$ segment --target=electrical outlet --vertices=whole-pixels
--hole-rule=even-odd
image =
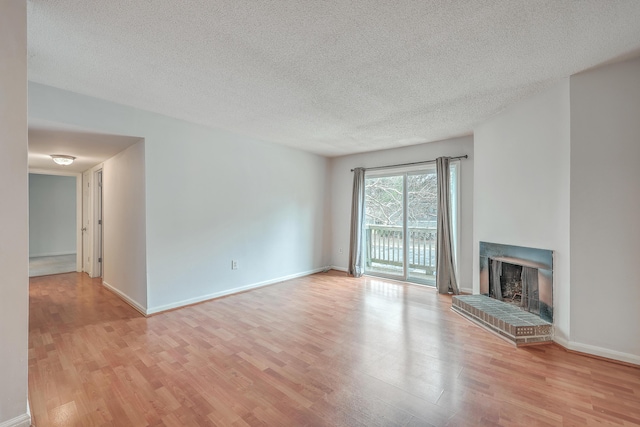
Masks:
[[[339,254],[343,254],[343,248],[339,248]]]
[[[238,262],[236,260],[232,260],[231,265],[232,270],[237,270],[238,268]]]

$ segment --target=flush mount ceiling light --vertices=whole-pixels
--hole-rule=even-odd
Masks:
[[[64,166],[68,166],[68,165],[72,164],[75,159],[75,157],[67,155],[52,154],[51,157],[56,164]]]

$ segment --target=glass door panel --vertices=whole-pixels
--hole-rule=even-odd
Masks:
[[[369,176],[365,177],[365,221],[364,240],[365,272],[369,274],[397,278],[423,284],[434,285],[436,280],[437,244],[437,174],[434,167],[427,167],[419,170],[391,175]],[[456,258],[458,232],[457,227],[458,213],[458,167],[455,162],[450,169],[451,214],[453,223],[452,227],[454,254]]]
[[[413,281],[435,285],[436,265],[437,206],[437,176],[435,170],[407,175],[407,258],[408,262],[407,269],[407,279]]]
[[[404,175],[369,177],[365,179],[365,272],[372,274],[405,277],[404,260],[405,249],[404,244]]]

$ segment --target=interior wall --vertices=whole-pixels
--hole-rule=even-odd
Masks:
[[[154,312],[320,270],[327,265],[325,227],[327,160],[323,157],[140,110],[34,83],[29,84],[29,117],[114,134],[145,137],[145,168],[147,287],[147,312]],[[238,260],[238,270],[231,270],[231,260]]]
[[[187,304],[206,295],[213,296],[322,269],[327,263],[323,252],[324,244],[323,209],[327,160],[322,157],[283,147],[229,135],[225,136],[204,128],[181,127],[166,130],[171,134],[165,143],[157,145],[147,139],[147,233],[151,293],[149,306],[156,309],[170,308],[177,300]],[[232,259],[238,261],[238,270],[231,270]],[[188,166],[183,168],[175,165],[176,159]]]
[[[457,156],[467,154],[469,158],[460,162],[460,238],[459,285],[461,289],[470,292],[472,287],[472,263],[474,164],[474,137],[468,136],[448,140],[394,149],[371,152],[332,158],[330,164],[331,193],[332,197],[330,221],[331,238],[330,251],[330,258],[333,266],[346,271],[348,263],[351,205],[352,201],[353,174],[350,170],[356,167],[371,167],[406,163],[434,159],[441,156]]]
[[[640,334],[637,329],[640,324],[640,289],[636,264],[640,258],[640,227],[636,226],[640,214],[640,59],[637,59],[592,70],[571,77],[571,276],[572,280],[571,305],[572,345],[575,349],[640,364]]]
[[[27,26],[25,1],[1,1],[0,6],[0,199],[2,203],[2,220],[0,224],[0,267],[1,276],[0,287],[0,425],[26,427],[30,425],[30,417],[27,412],[28,327],[28,177],[27,154],[28,146],[27,123]]]
[[[102,166],[103,180],[103,280],[104,284],[128,299],[130,303],[144,313],[147,308],[146,228],[145,223],[146,212],[145,199],[145,142],[142,140],[113,157],[105,161]]]
[[[29,173],[29,257],[75,254],[77,241],[77,226],[76,177],[70,176],[59,176]]]
[[[475,129],[474,196],[473,285],[474,294],[479,292],[479,242],[484,241],[505,244],[554,250],[554,319],[556,338],[567,341],[570,330],[570,189],[570,112],[569,79],[565,79],[552,87],[532,98],[508,108]]]

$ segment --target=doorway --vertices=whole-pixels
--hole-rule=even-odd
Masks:
[[[81,174],[30,169],[29,174],[29,273],[30,277],[81,271],[81,245],[78,229],[81,222],[81,214],[78,201],[81,188]]]

